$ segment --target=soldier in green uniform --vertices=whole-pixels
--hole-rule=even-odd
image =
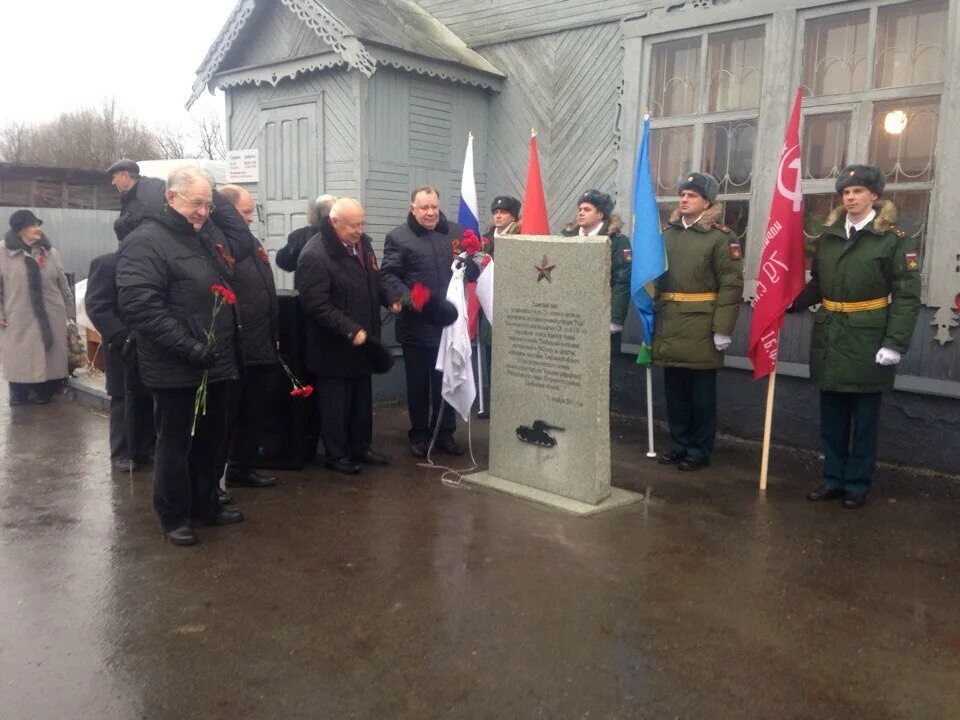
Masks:
[[[913,239],[894,225],[898,211],[890,200],[880,200],[886,180],[880,168],[854,164],[843,170],[835,186],[844,203],[830,214],[818,242],[810,281],[789,309],[796,310],[820,304],[815,316],[810,355],[810,377],[821,392],[821,438],[824,455],[824,483],[807,496],[811,502],[842,498],[843,508],[852,509],[863,507],[870,489],[877,447],[879,414],[882,392],[894,389],[895,367],[908,347],[920,308],[920,263]]]
[[[662,465],[677,464],[680,470],[697,470],[707,465],[713,452],[716,428],[716,371],[723,366],[723,353],[730,345],[742,297],[743,285],[742,249],[733,232],[720,222],[722,208],[714,203],[719,187],[716,179],[707,174],[691,173],[679,185],[679,205],[662,231],[669,268],[655,283],[658,291],[653,349],[653,361],[664,368],[665,390],[672,447],[657,459]]]
[[[622,332],[628,309],[630,292],[632,250],[629,238],[621,232],[623,225],[619,215],[613,214],[615,203],[611,196],[593,188],[583,193],[578,200],[578,208],[577,219],[563,229],[562,236],[605,236],[609,238],[611,246],[611,316],[610,320],[611,358],[620,351]]]
[[[483,236],[490,244],[489,251],[490,255],[494,254],[496,239],[503,235],[515,235],[520,234],[520,217],[522,204],[520,200],[511,196],[497,196],[491,204],[491,224]],[[477,340],[483,347],[483,386],[480,390],[486,398],[490,397],[490,382],[492,366],[492,327],[481,309],[479,313],[478,335]],[[482,412],[478,412],[478,419],[489,419],[490,413],[488,403]]]

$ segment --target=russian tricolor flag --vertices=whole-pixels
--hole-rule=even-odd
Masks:
[[[469,134],[462,176],[461,191],[457,223],[465,229],[471,229],[480,237],[478,203],[474,173],[473,134]]]

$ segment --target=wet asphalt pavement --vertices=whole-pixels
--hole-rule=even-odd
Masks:
[[[753,445],[723,440],[708,471],[684,474],[646,460],[643,424],[615,421],[614,484],[648,494],[648,502],[591,518],[577,518],[477,487],[449,486],[406,454],[404,413],[396,405],[376,409],[377,449],[395,454],[395,464],[346,479],[313,466],[300,473],[284,473],[277,489],[233,491],[248,520],[239,526],[199,529],[200,545],[185,549],[164,544],[151,509],[150,473],[110,473],[104,415],[75,403],[8,409],[3,389],[0,422],[0,715],[3,720],[86,718],[824,718],[960,718],[960,483],[955,479],[882,468],[868,508],[856,512],[803,499],[819,472],[815,455],[775,450],[770,490],[764,498],[755,489],[760,450]],[[475,446],[485,446],[485,426],[475,424]]]

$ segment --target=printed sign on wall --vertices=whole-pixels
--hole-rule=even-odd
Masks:
[[[227,153],[228,166],[227,171],[227,183],[259,183],[259,149],[253,149],[232,150]]]

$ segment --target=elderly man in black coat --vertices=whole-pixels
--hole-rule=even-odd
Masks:
[[[227,432],[227,382],[238,378],[237,316],[232,305],[226,303],[214,317],[214,285],[227,288],[230,270],[217,246],[208,223],[213,197],[211,183],[199,169],[181,169],[169,175],[163,206],[156,212],[147,209],[147,219],[126,238],[119,253],[117,276],[119,304],[136,340],[142,382],[153,392],[157,434],[154,480],[154,506],[167,539],[176,545],[191,545],[198,541],[191,525],[196,520],[213,526],[242,522],[243,513],[223,507],[217,499],[218,480]],[[195,398],[203,382],[207,388],[206,405],[197,413]]]
[[[318,197],[309,203],[307,215],[308,225],[295,230],[288,235],[287,244],[277,252],[275,259],[278,267],[289,272],[295,272],[299,256],[309,240],[318,233],[323,222],[328,216],[333,204],[337,199],[334,195],[326,194]]]
[[[424,186],[413,190],[407,221],[387,233],[384,249],[383,272],[388,284],[397,296],[407,293],[417,281],[426,285],[433,296],[445,298],[452,275],[453,242],[462,238],[462,228],[447,219],[440,209],[440,194],[434,187]],[[407,307],[401,312],[396,325],[396,336],[403,350],[407,389],[408,412],[411,426],[408,433],[412,454],[416,457],[425,457],[439,417],[440,427],[436,445],[439,451],[452,455],[463,455],[453,436],[456,428],[455,410],[441,400],[442,374],[435,369],[443,326],[431,323],[424,315]],[[475,263],[468,263],[468,268],[476,269]]]
[[[230,251],[224,258],[232,270],[231,283],[237,294],[237,303],[242,321],[241,334],[242,360],[241,379],[230,388],[229,415],[232,419],[229,435],[227,463],[224,476],[227,487],[268,487],[276,484],[276,478],[259,473],[252,465],[256,456],[258,417],[263,408],[263,393],[276,369],[279,338],[279,307],[272,269],[268,255],[249,229],[255,217],[255,204],[251,195],[239,185],[223,185],[214,195],[214,222],[227,238]]]
[[[342,474],[357,474],[361,464],[389,465],[390,457],[372,450],[372,367],[363,346],[378,341],[380,333],[380,306],[389,307],[394,314],[400,311],[399,296],[393,293],[384,281],[369,236],[364,234],[365,214],[359,202],[350,198],[340,198],[334,204],[328,218],[321,222],[320,232],[311,239],[299,256],[295,282],[307,321],[307,368],[316,374],[321,412],[321,431],[327,467]]]
[[[118,242],[122,240],[144,221],[146,207],[159,207],[162,203],[165,190],[165,182],[159,178],[141,177],[139,165],[128,159],[121,159],[108,168],[106,172],[111,178],[111,183],[121,195],[121,208],[119,217],[114,221],[114,229]]]
[[[137,469],[138,465],[152,465],[156,438],[154,430],[152,397],[140,381],[134,341],[119,311],[116,278],[118,254],[114,252],[100,256],[91,261],[88,277],[85,304],[87,314],[102,338],[102,349],[106,373],[106,390],[110,398],[109,434],[111,461],[114,469],[128,471]]]

